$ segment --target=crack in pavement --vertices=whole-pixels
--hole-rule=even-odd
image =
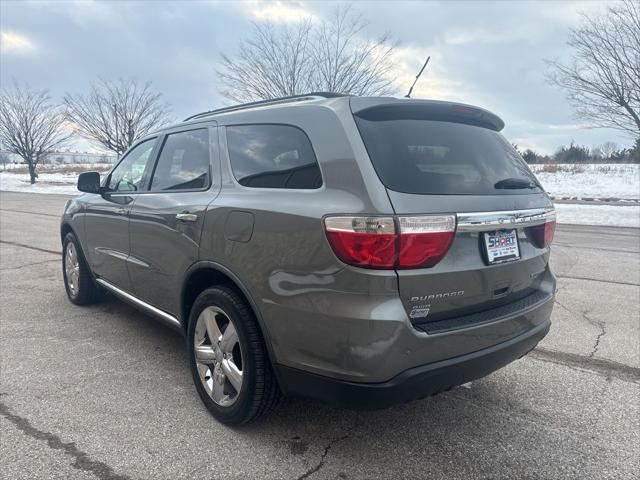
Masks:
[[[610,360],[597,358],[565,352],[547,349],[542,347],[538,347],[527,355],[536,360],[557,364],[585,371],[586,370],[607,378],[614,377],[620,380],[633,383],[640,383],[640,368],[634,367]]]
[[[570,279],[590,281],[605,283],[624,285],[635,286],[640,286],[640,284],[636,283],[620,281],[612,280],[606,280],[586,277],[566,275],[556,274],[556,278],[565,279]]]
[[[355,425],[349,429],[347,433],[330,441],[324,448],[324,450],[317,464],[313,467],[309,469],[304,473],[295,480],[302,480],[306,479],[312,475],[316,473],[323,468],[326,459],[332,447],[341,442],[349,438],[354,430],[359,426]]]
[[[0,208],[0,211],[5,211],[11,213],[21,213],[34,215],[45,216],[49,217],[60,218],[60,214],[50,214],[38,212],[19,210],[12,209]]]
[[[600,333],[596,337],[594,344],[591,351],[588,356],[589,358],[593,358],[597,351],[600,345],[600,341],[605,334],[606,336],[606,326],[604,321],[593,319],[588,316],[590,310],[585,310],[582,312],[577,312],[569,308],[556,299],[555,303],[562,308],[573,315],[578,316],[587,321],[591,325],[595,327],[600,329]]]
[[[601,332],[597,335],[593,348],[589,355],[589,358],[593,358],[597,352],[599,347],[601,338],[607,333],[605,327],[604,322],[598,322],[599,327],[601,328]],[[585,316],[586,319],[586,315],[582,315]]]
[[[116,474],[110,466],[102,462],[90,459],[88,454],[78,449],[74,442],[65,443],[57,435],[35,428],[27,419],[12,413],[8,407],[2,402],[0,402],[0,415],[12,423],[21,431],[26,435],[37,440],[42,440],[47,442],[49,448],[56,450],[60,450],[67,455],[71,456],[75,461],[70,465],[76,469],[92,473],[101,480],[131,480],[128,476]]]
[[[46,253],[49,253],[57,255],[61,255],[61,252],[59,251],[50,250],[19,243],[17,242],[8,241],[4,240],[0,240],[0,243],[15,246],[21,247],[29,249]]]
[[[21,269],[28,267],[54,262],[58,262],[61,260],[57,259],[50,259],[52,260],[47,260],[43,261],[30,263],[18,266],[12,267],[10,267],[0,268],[0,271],[18,270]]]

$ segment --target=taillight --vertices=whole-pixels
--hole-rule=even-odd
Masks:
[[[455,234],[456,220],[454,215],[430,215],[426,216],[403,216],[396,219],[392,217],[375,217],[338,216],[325,218],[325,228],[328,240],[338,258],[348,264],[366,268],[389,269],[423,268],[432,267],[442,259],[451,245]]]
[[[399,217],[400,240],[398,266],[400,268],[410,268],[431,267],[437,264],[444,256],[450,247],[455,235],[456,223],[455,216],[450,215]]]
[[[533,244],[539,248],[543,248],[548,246],[552,243],[554,235],[556,223],[555,217],[551,217],[543,224],[538,225],[528,228],[528,231]]]
[[[396,239],[394,218],[390,217],[329,217],[325,219],[325,227],[327,236],[332,247],[339,259],[348,264],[362,267],[377,268],[394,268],[396,259]]]

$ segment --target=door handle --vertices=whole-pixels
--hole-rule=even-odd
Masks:
[[[193,222],[197,221],[198,216],[196,214],[186,213],[180,213],[176,215],[176,219],[181,221],[188,222]]]
[[[126,215],[128,213],[128,209],[124,208],[121,207],[116,210],[116,213],[119,215]]]

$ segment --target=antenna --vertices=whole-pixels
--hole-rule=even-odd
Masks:
[[[410,98],[410,96],[418,80],[425,69],[430,59],[429,55],[424,64],[415,78],[415,79],[409,91],[405,97],[406,98]]]

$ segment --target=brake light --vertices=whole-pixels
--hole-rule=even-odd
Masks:
[[[331,247],[340,260],[351,265],[368,268],[385,269],[427,268],[436,265],[444,256],[450,247],[455,234],[456,220],[454,215],[427,215],[429,216],[393,217],[364,217],[346,216],[326,217],[325,222],[325,230]]]
[[[348,264],[362,267],[377,268],[394,268],[396,256],[396,239],[394,219],[390,217],[348,217],[330,217],[325,219],[325,229],[329,242],[338,258]]]
[[[530,227],[528,229],[532,242],[535,246],[539,248],[543,248],[548,246],[552,243],[554,235],[556,223],[555,217],[549,219],[543,224]]]
[[[450,247],[455,235],[456,223],[455,216],[450,215],[399,217],[400,239],[398,268],[425,268],[434,266],[442,259]]]

